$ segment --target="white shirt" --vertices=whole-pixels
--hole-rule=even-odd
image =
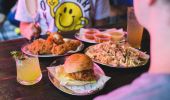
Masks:
[[[40,25],[42,29],[44,32],[47,31],[47,30],[52,32],[57,31],[70,31],[77,30],[83,27],[87,27],[91,25],[92,19],[99,20],[104,18],[109,17],[110,13],[110,7],[109,0],[38,0],[38,4],[36,20]],[[33,19],[30,14],[29,14],[25,4],[25,0],[19,0],[16,14],[15,18],[20,21],[23,22],[33,22]]]

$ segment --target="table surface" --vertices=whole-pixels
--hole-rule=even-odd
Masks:
[[[21,46],[26,43],[29,42],[25,39],[17,39],[15,40],[0,42],[0,100],[15,100],[13,99],[20,100],[57,100],[55,99],[62,100],[90,100],[97,96],[106,94],[124,85],[131,83],[132,81],[143,73],[147,71],[149,67],[149,62],[144,66],[137,68],[127,69],[111,68],[104,66],[99,66],[103,69],[107,76],[110,76],[111,78],[106,84],[104,88],[102,90],[95,94],[87,96],[74,96],[64,93],[56,88],[50,81],[48,78],[46,67],[49,66],[52,61],[56,59],[59,61],[58,64],[62,64],[63,63],[63,59],[59,57],[60,58],[40,58],[40,63],[43,74],[42,80],[38,83],[34,85],[30,86],[24,86],[19,84],[16,80],[16,67],[14,59],[10,56],[10,51],[16,50],[20,50]],[[149,36],[144,34],[142,44],[142,51],[147,51],[145,52],[149,53]],[[92,44],[86,43],[85,42],[85,47],[87,47]],[[67,37],[72,38],[72,36],[68,34],[64,36]]]

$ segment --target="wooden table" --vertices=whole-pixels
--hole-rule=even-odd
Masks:
[[[21,46],[26,43],[27,43],[27,40],[23,39],[18,39],[16,40],[0,42],[0,100],[50,100],[90,100],[99,95],[102,95],[110,92],[122,86],[130,83],[137,77],[143,73],[148,70],[149,63],[144,66],[139,68],[127,69],[110,68],[105,66],[101,66],[101,68],[105,71],[106,75],[112,77],[111,80],[109,80],[104,88],[104,89],[97,93],[89,96],[74,96],[64,93],[53,86],[53,84],[49,81],[46,68],[54,59],[58,59],[59,60],[59,64],[63,62],[62,60],[60,63],[61,58],[41,58],[40,61],[41,68],[43,72],[43,77],[41,81],[37,84],[32,86],[24,86],[17,83],[16,78],[16,67],[14,59],[10,56],[10,51],[16,50],[20,50]],[[148,52],[149,54],[149,45],[148,36],[144,35],[143,46],[143,50]],[[91,44],[85,43],[86,47],[87,47]],[[72,36],[66,35],[70,37]]]

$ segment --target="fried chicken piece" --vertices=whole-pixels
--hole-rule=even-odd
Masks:
[[[59,55],[64,54],[71,50],[76,50],[77,48],[81,43],[80,41],[76,40],[69,40],[64,43],[59,45],[55,45],[52,50],[51,50],[53,54],[55,54]]]
[[[52,32],[54,33],[48,33],[50,34],[47,39],[48,42],[51,42],[56,44],[59,45],[64,43],[63,37],[59,34],[56,32]]]
[[[95,74],[94,76],[94,71],[92,70],[86,70],[82,71],[73,73],[69,73],[68,76],[76,80],[83,81],[91,81],[96,79]]]
[[[43,48],[43,44],[44,46],[45,40],[43,39],[39,39],[35,40],[30,44],[27,46],[28,51],[29,51],[33,54],[39,54],[39,53]]]
[[[39,54],[51,54],[51,51],[53,47],[54,43],[50,42],[46,40],[44,43],[42,48],[39,52]]]
[[[58,45],[53,46],[52,51],[51,49],[52,54],[55,54],[60,55],[65,54],[68,50],[65,44],[66,43]]]
[[[29,44],[27,48],[28,50],[29,51],[33,54],[51,54],[51,50],[53,46],[53,43],[45,40],[43,39],[36,39],[38,40],[34,40],[31,44]]]
[[[65,44],[68,50],[76,50],[79,45],[80,47],[81,43],[81,42],[77,40],[68,40],[68,42],[67,40]]]
[[[81,43],[80,41],[76,40],[70,40],[64,41],[63,37],[59,34],[55,32],[53,33],[49,32],[48,34],[50,35],[48,36],[47,40],[42,39],[38,39],[34,41],[34,42],[29,45],[28,45],[27,49],[33,54],[55,54],[60,55],[64,54],[69,51],[72,50],[76,50],[77,48]]]

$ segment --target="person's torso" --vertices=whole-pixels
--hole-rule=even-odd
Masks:
[[[94,2],[94,0],[92,4],[92,0],[38,0],[38,7],[39,17],[39,21],[44,31],[48,31],[47,30],[54,32],[55,31],[61,32],[59,31],[69,31],[78,30],[83,27],[86,27],[91,25],[91,16],[95,16],[91,14],[93,13],[92,11],[93,7],[92,5]]]

